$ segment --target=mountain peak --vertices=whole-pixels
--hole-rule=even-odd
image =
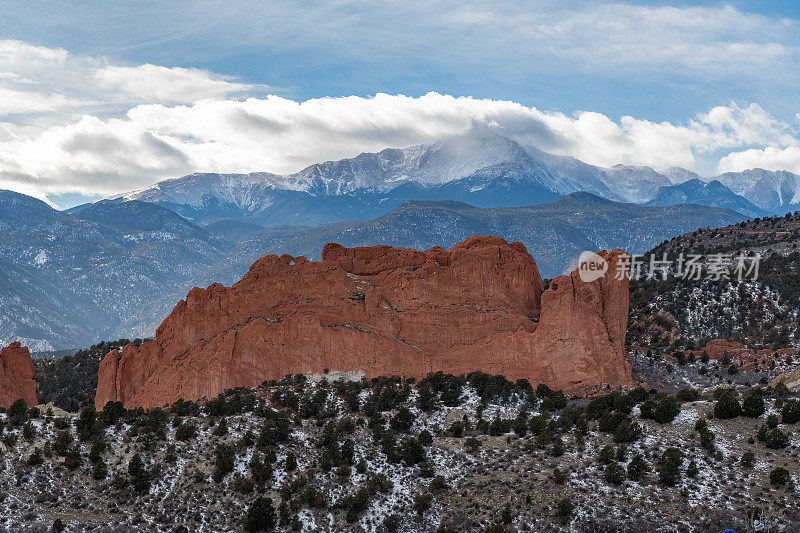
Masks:
[[[0,229],[5,225],[11,225],[9,226],[32,224],[38,225],[47,224],[64,216],[45,202],[36,198],[20,193],[8,190],[0,190]]]
[[[691,180],[696,180],[694,179],[702,180],[702,177],[694,172],[681,167],[670,167],[660,171],[660,173],[664,175],[674,184],[679,184]]]

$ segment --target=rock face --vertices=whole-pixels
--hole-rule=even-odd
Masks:
[[[37,405],[36,383],[33,379],[34,373],[33,362],[27,347],[22,347],[19,342],[15,342],[0,350],[0,407],[9,407],[15,400],[24,399],[29,407]]]
[[[475,236],[446,250],[437,246],[426,251],[382,246],[348,249],[333,243],[324,246],[322,261],[309,261],[304,257],[270,255],[259,259],[239,282],[228,288],[218,284],[191,290],[159,327],[154,341],[110,352],[101,362],[95,404],[99,410],[109,401],[120,401],[126,406],[160,406],[181,399],[209,398],[233,386],[253,387],[268,379],[279,379],[290,373],[363,370],[368,377],[393,374],[420,377],[435,371],[457,374],[478,370],[570,390],[613,384],[626,386],[632,383],[624,349],[628,310],[628,280],[613,275],[625,252],[600,253],[611,265],[605,277],[585,284],[576,274],[556,278],[545,292],[535,262],[521,243],[509,243],[498,237]]]

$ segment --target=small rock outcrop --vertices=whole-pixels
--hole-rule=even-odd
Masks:
[[[230,387],[250,387],[295,373],[362,370],[369,377],[380,375],[422,376],[435,371],[457,374],[478,370],[568,390],[633,383],[624,350],[628,311],[628,279],[612,275],[625,252],[600,253],[611,265],[606,276],[586,284],[574,273],[554,279],[546,292],[534,260],[520,242],[509,243],[498,237],[475,236],[446,250],[437,246],[426,251],[382,246],[349,249],[332,242],[323,248],[323,261],[310,261],[303,257],[269,255],[256,261],[245,276],[230,288],[215,283],[206,289],[193,288],[160,325],[153,341],[109,353],[101,362],[95,404],[99,410],[109,401],[120,401],[126,406],[160,406],[182,399],[212,397]]]
[[[793,392],[800,390],[800,367],[796,367],[793,371],[781,374],[774,379],[770,384],[773,388],[780,383],[782,383]]]
[[[763,349],[755,351],[736,341],[716,338],[709,341],[703,349],[683,352],[687,355],[691,354],[699,358],[705,353],[710,359],[720,362],[725,361],[729,364],[733,364],[744,370],[754,370],[760,368],[775,368],[775,363],[789,356],[797,356],[800,352],[797,348],[783,348],[775,350]]]
[[[24,399],[29,407],[37,405],[36,383],[33,379],[34,373],[33,363],[28,348],[23,346],[18,342],[14,342],[0,350],[0,407],[8,408],[15,400]]]

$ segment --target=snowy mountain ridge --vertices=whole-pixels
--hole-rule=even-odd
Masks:
[[[328,223],[354,219],[363,220],[379,216],[407,200],[457,200],[484,207],[517,206],[549,202],[573,192],[588,192],[610,200],[642,204],[654,201],[662,205],[666,197],[677,203],[696,203],[720,207],[744,206],[742,213],[752,216],[785,212],[800,202],[800,176],[787,172],[774,172],[756,169],[706,178],[678,166],[659,171],[646,166],[616,165],[607,168],[591,165],[571,157],[550,154],[499,135],[482,132],[444,138],[432,143],[359,154],[352,158],[313,164],[293,174],[281,175],[265,172],[242,174],[197,173],[163,181],[145,189],[112,197],[110,201],[137,200],[155,203],[174,211],[195,223],[205,224],[227,219],[246,220],[263,225]],[[692,180],[707,182],[718,181],[713,194],[695,187],[684,186],[675,192],[661,188],[678,187]]]

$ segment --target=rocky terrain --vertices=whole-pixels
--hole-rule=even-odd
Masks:
[[[743,531],[793,531],[800,517],[797,495],[800,403],[785,387],[761,387],[721,383],[708,389],[686,388],[673,395],[640,388],[584,400],[569,399],[545,387],[479,373],[458,377],[435,373],[418,382],[396,378],[363,379],[359,374],[292,376],[251,389],[236,389],[199,404],[181,401],[165,409],[129,410],[111,402],[98,412],[90,407],[77,414],[46,406],[28,410],[17,404],[3,414],[0,527],[19,532],[66,528],[70,531],[446,531],[720,531],[728,527]]]
[[[459,374],[478,370],[545,383],[552,388],[579,391],[632,384],[624,353],[628,302],[628,279],[617,275],[625,252],[600,253],[608,262],[608,273],[591,282],[581,281],[576,272],[553,279],[545,291],[534,260],[521,243],[508,243],[501,238],[474,236],[448,250],[437,247],[424,251],[384,246],[349,249],[337,244],[326,244],[321,262],[288,256],[266,256],[255,262],[243,279],[229,288],[217,284],[192,290],[159,327],[153,341],[112,351],[101,361],[95,406],[99,409],[109,401],[121,401],[125,407],[156,407],[179,400],[212,397],[230,387],[248,387],[289,374],[335,370],[362,370],[370,377],[395,374],[420,378],[435,371]]]
[[[703,228],[664,242],[643,256],[642,263],[649,266],[650,259],[668,258],[674,261],[681,255],[700,254],[701,279],[683,279],[675,275],[674,269],[664,280],[661,272],[647,280],[647,267],[640,278],[631,282],[631,313],[629,327],[630,344],[670,351],[699,348],[711,339],[720,338],[737,341],[754,350],[800,347],[799,313],[800,309],[800,253],[796,250],[800,239],[800,213],[791,213],[786,216],[757,219],[714,229]],[[757,253],[760,257],[755,279],[752,273],[740,282],[735,275],[716,276],[720,279],[707,279],[710,258],[754,257]]]
[[[74,353],[57,358],[40,356],[34,358],[36,389],[39,401],[44,404],[51,404],[57,408],[72,412],[77,412],[89,405],[93,405],[97,387],[99,366],[101,359],[113,349],[120,349],[129,344],[136,346],[142,345],[143,339],[119,339],[115,341],[97,343],[88,348],[79,350]]]

